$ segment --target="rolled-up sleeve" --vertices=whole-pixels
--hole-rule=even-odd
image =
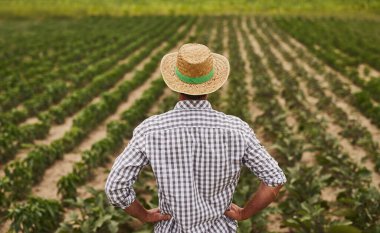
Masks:
[[[108,199],[111,205],[124,209],[128,207],[136,198],[135,192],[132,187],[136,180],[138,175],[141,170],[145,165],[149,164],[149,160],[147,158],[145,154],[139,146],[139,135],[135,136],[135,132],[132,139],[124,150],[117,158],[107,179],[105,186],[105,191]]]
[[[276,160],[271,156],[260,142],[256,137],[252,129],[250,127],[246,135],[246,140],[247,146],[243,158],[243,164],[247,167],[262,181],[267,185],[273,187],[281,185],[286,183],[286,178],[282,170],[279,166]]]

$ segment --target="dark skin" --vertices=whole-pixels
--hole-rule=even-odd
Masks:
[[[252,196],[248,202],[242,208],[232,202],[229,209],[223,214],[230,218],[238,221],[242,221],[248,219],[259,212],[266,207],[272,202],[276,199],[279,192],[283,185],[281,185],[274,187],[269,186],[262,182],[261,182],[259,187],[257,191]],[[163,221],[170,220],[171,216],[167,214],[161,214],[159,208],[149,209],[151,210],[146,210],[137,199],[130,205],[130,206],[124,209],[125,212],[138,219],[143,222],[154,223],[159,221]],[[180,93],[179,94],[179,100],[207,100],[207,95],[197,96],[192,96]]]

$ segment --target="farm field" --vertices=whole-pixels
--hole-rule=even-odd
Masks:
[[[76,17],[105,15],[110,16],[141,15],[181,15],[228,14],[269,14],[320,15],[341,15],[345,16],[350,15],[365,17],[376,17],[380,12],[380,2],[376,0],[296,0],[206,0],[201,1],[193,0],[185,0],[181,1],[165,0],[106,0],[65,0],[57,1],[35,0],[14,0],[10,1],[0,1],[0,17],[36,17],[53,16]]]
[[[219,91],[210,95],[209,99],[215,109],[237,116],[250,123],[257,136],[284,170],[288,180],[276,203],[251,219],[239,223],[239,232],[292,232],[347,233],[351,232],[380,233],[380,21],[373,19],[323,17],[267,16],[136,16],[111,17],[99,16],[80,18],[49,18],[37,20],[5,19],[0,22],[0,232],[123,232],[152,232],[153,225],[146,225],[108,205],[103,191],[105,180],[114,160],[131,138],[133,129],[148,116],[166,111],[174,107],[178,97],[166,87],[160,75],[159,66],[161,58],[168,52],[177,50],[183,43],[196,42],[208,45],[211,50],[225,55],[230,60],[231,72],[228,83]],[[148,209],[158,206],[157,190],[153,172],[148,167],[141,172],[134,186],[139,199]],[[233,201],[242,206],[259,184],[258,178],[243,168]]]

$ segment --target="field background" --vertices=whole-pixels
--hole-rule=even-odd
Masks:
[[[293,0],[180,1],[164,0],[148,1],[114,0],[16,1],[0,1],[0,232],[66,233],[71,232],[152,232],[153,225],[143,224],[119,210],[109,206],[104,194],[104,183],[114,160],[132,137],[133,129],[146,118],[172,109],[177,101],[177,95],[166,88],[159,71],[159,62],[164,54],[177,50],[183,43],[196,42],[208,45],[210,49],[229,58],[231,65],[230,81],[219,91],[210,95],[209,99],[215,109],[237,116],[249,123],[259,139],[283,168],[288,180],[277,201],[264,211],[248,220],[239,223],[239,233],[274,233],[380,233],[380,1],[326,0],[297,1]],[[142,170],[134,186],[139,200],[148,208],[158,207],[157,188],[152,170],[148,166]],[[256,189],[260,181],[249,171],[243,168],[233,201],[242,206]]]
[[[325,14],[344,15],[351,15],[372,16],[380,13],[380,1],[376,0],[306,0],[225,0],[205,0],[201,1],[193,0],[184,0],[180,1],[166,0],[156,0],[152,1],[148,0],[78,0],[80,1],[68,0],[55,1],[49,0],[33,0],[29,1],[23,0],[14,0],[10,1],[2,0],[0,3],[0,14],[10,16],[39,16],[43,15],[56,16],[67,16],[78,17],[92,15],[108,15],[113,16],[132,15],[151,14],[155,15],[160,14],[248,14],[256,13],[273,14],[292,14],[321,15]]]

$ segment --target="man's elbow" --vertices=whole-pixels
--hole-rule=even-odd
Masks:
[[[113,193],[112,183],[108,180],[107,179],[104,189],[104,191],[108,200],[111,205],[112,203],[112,198],[114,191]]]
[[[286,184],[287,180],[285,176],[283,176],[283,177],[280,181],[279,183],[278,181],[278,183],[275,187],[279,190]]]
[[[279,190],[280,189],[284,186],[287,181],[286,176],[282,174],[279,178],[275,179],[269,180],[266,182],[262,182],[263,184],[272,188],[275,188]]]

